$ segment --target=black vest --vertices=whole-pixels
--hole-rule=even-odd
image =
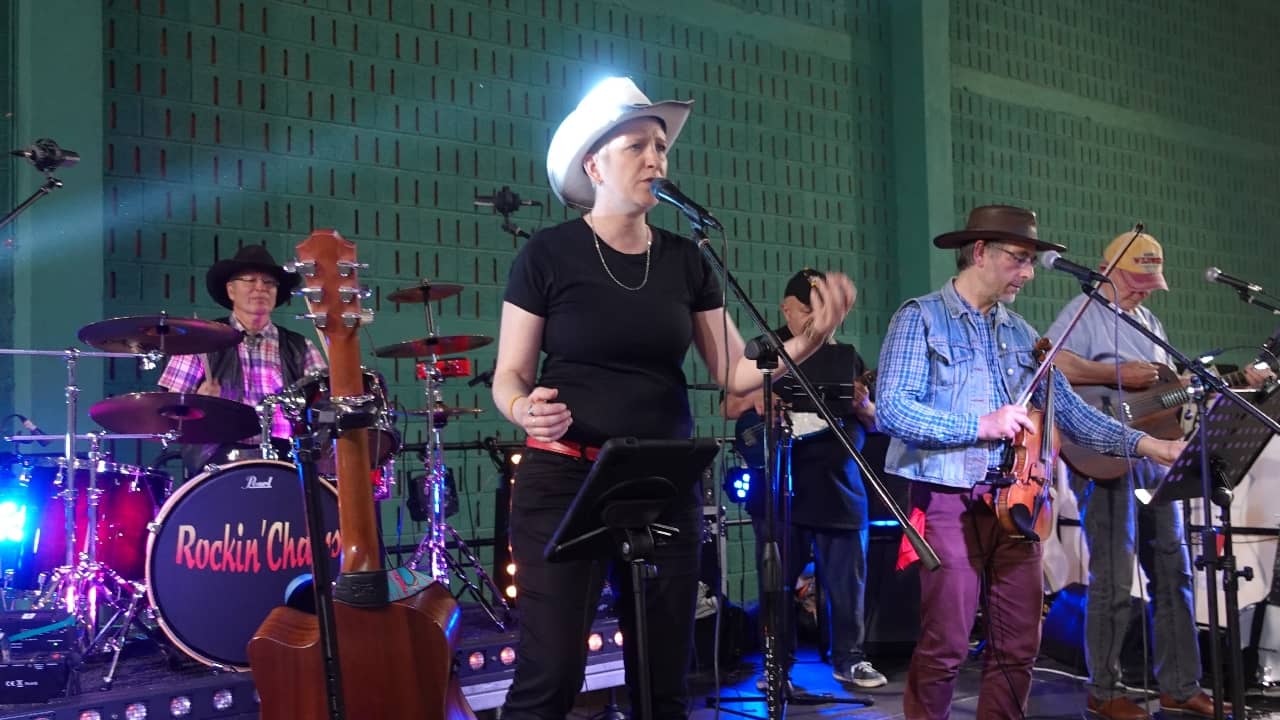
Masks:
[[[244,378],[238,352],[238,344],[221,350],[207,353],[212,378],[220,383],[223,398],[244,402]],[[283,386],[287,389],[304,377],[307,353],[305,336],[276,325],[279,339]],[[203,472],[204,467],[224,445],[231,445],[236,443],[220,444],[194,444],[183,446],[182,455],[189,477]],[[230,325],[230,316],[215,320]]]

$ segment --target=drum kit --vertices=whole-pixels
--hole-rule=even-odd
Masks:
[[[230,669],[247,669],[247,641],[273,607],[308,596],[298,590],[310,577],[310,543],[296,465],[280,457],[270,433],[276,409],[323,410],[329,401],[328,373],[312,374],[253,406],[219,397],[163,391],[127,393],[93,403],[88,415],[106,431],[77,432],[79,397],[75,368],[83,358],[130,358],[149,371],[170,355],[213,353],[240,343],[241,333],[225,323],[160,315],[109,319],[80,328],[79,339],[98,351],[0,349],[0,355],[60,357],[66,364],[67,431],[60,435],[10,435],[7,442],[62,442],[61,456],[10,454],[10,481],[21,486],[39,523],[3,574],[6,606],[16,590],[28,591],[36,608],[63,608],[77,620],[83,653],[113,653],[104,682],[111,685],[122,648],[136,626],[159,641],[157,626],[180,651],[203,664]],[[498,590],[444,517],[446,476],[441,431],[450,419],[479,414],[481,409],[449,407],[441,399],[444,380],[470,374],[469,360],[439,356],[468,352],[493,341],[481,335],[438,336],[430,303],[462,292],[461,286],[424,282],[389,294],[389,301],[424,305],[428,336],[375,349],[378,358],[416,358],[427,407],[396,413],[390,406],[382,374],[365,370],[364,387],[380,408],[370,433],[371,487],[376,500],[391,497],[395,457],[403,448],[396,418],[428,420],[423,491],[430,504],[423,540],[410,561],[446,585],[451,572],[473,592],[500,628],[503,622],[466,573],[470,569],[505,613],[510,611]],[[175,489],[169,474],[159,469],[117,463],[103,448],[105,441],[152,440],[164,444],[231,444],[258,437],[257,447],[224,456]],[[322,494],[332,575],[336,577],[340,551],[333,445],[316,467],[328,490]],[[449,555],[450,542],[467,558],[464,565]],[[79,440],[89,443],[87,455],[76,452]]]

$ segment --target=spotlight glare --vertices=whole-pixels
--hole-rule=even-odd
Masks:
[[[597,652],[602,649],[604,642],[603,638],[600,633],[594,632],[589,635],[587,642],[588,647],[591,652]]]
[[[231,708],[234,702],[232,691],[228,687],[215,692],[212,699],[212,705],[215,710],[222,711]]]
[[[79,720],[102,720],[102,715],[98,710],[94,709],[81,711],[79,715]]]
[[[516,660],[516,652],[514,648],[510,646],[504,646],[499,653],[499,661],[505,666],[511,666]]]
[[[27,507],[13,500],[6,500],[0,503],[0,542],[23,542],[25,535]]]
[[[613,637],[614,643],[617,647],[623,647],[623,634],[621,630],[616,630]]]
[[[145,720],[148,716],[147,706],[143,703],[139,702],[135,702],[126,706],[124,714],[126,720]]]
[[[514,452],[509,455],[509,460],[512,465],[519,465],[521,462],[523,457],[521,452]]]
[[[516,564],[513,562],[507,564],[505,569],[508,575],[514,576],[516,572]]]
[[[517,595],[517,590],[514,585],[510,585],[506,587],[505,592],[506,596],[510,599],[515,599]]]
[[[169,704],[169,710],[172,717],[185,717],[191,715],[192,705],[190,697],[183,695],[171,697]]]
[[[473,651],[468,657],[468,664],[472,671],[478,671],[484,668],[485,664],[485,656],[483,652],[479,651]]]

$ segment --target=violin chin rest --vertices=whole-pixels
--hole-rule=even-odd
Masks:
[[[1024,505],[1014,505],[1009,508],[1009,515],[1015,527],[1031,542],[1039,542],[1041,539],[1035,529],[1035,522],[1031,515],[1029,508]]]

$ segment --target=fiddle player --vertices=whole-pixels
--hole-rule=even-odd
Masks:
[[[820,580],[831,642],[832,675],[837,681],[863,688],[883,687],[888,681],[864,655],[864,603],[867,571],[868,517],[867,496],[859,468],[832,432],[844,432],[860,450],[867,431],[875,428],[875,405],[860,378],[866,369],[864,360],[853,345],[836,342],[833,336],[801,366],[811,383],[852,387],[851,396],[831,402],[832,412],[845,423],[839,428],[824,427],[804,433],[799,426],[800,415],[795,413],[789,466],[783,469],[782,487],[791,487],[791,521],[787,538],[789,557],[785,557],[783,587],[794,587],[813,550],[816,577]],[[802,332],[811,312],[809,279],[824,274],[807,268],[795,274],[786,284],[780,310],[787,324],[776,331],[783,341]],[[747,503],[756,537],[756,562],[760,565],[766,533],[763,510],[769,489],[753,485]],[[757,416],[763,411],[763,393],[726,396],[725,413],[731,420],[753,408]],[[794,613],[784,613],[781,656],[789,669],[794,659]],[[777,399],[788,404],[807,405],[809,401],[801,390],[784,379],[773,386]]]
[[[272,323],[271,312],[288,301],[302,279],[296,274],[285,271],[262,245],[252,244],[241,248],[232,258],[215,262],[206,273],[206,289],[215,302],[231,311],[230,316],[217,320],[245,333],[241,343],[226,349],[201,355],[177,355],[170,358],[157,384],[169,392],[191,393],[228,399],[254,406],[268,395],[277,394],[311,373],[326,369],[325,360],[314,344],[304,336]],[[258,445],[252,441],[217,445],[186,445],[183,450],[183,460],[189,475],[199,474],[207,463],[252,457]],[[287,457],[290,426],[280,409],[276,407],[271,430],[272,438],[278,438],[277,451]]]
[[[987,645],[977,710],[977,717],[1019,718],[1024,716],[1033,664],[1038,652],[1043,593],[1040,543],[1010,539],[982,497],[995,485],[1007,481],[1003,467],[1007,443],[1020,432],[1037,430],[1024,406],[1012,404],[1039,366],[1032,352],[1039,333],[1008,307],[1033,275],[1037,251],[1065,249],[1038,237],[1035,213],[1021,208],[993,204],[972,209],[965,229],[942,234],[932,241],[936,247],[955,250],[957,272],[940,290],[908,301],[894,314],[880,355],[876,423],[891,437],[885,471],[910,479],[911,516],[940,558],[940,568],[921,571],[921,629],[909,670],[904,702],[906,718],[948,718],[957,674],[966,655],[980,596],[986,598]],[[1098,450],[1149,456],[1167,464],[1177,457],[1186,443],[1160,440],[1127,428],[1081,401],[1059,371],[1051,373],[1057,427],[1078,443]]]
[[[1214,700],[1200,687],[1201,667],[1192,595],[1192,578],[1182,522],[1181,502],[1138,504],[1133,491],[1152,488],[1166,474],[1169,464],[1142,458],[1120,477],[1097,481],[1071,469],[1071,487],[1077,499],[1089,555],[1089,576],[1085,624],[1086,663],[1089,670],[1088,710],[1109,720],[1135,720],[1149,716],[1146,708],[1127,697],[1121,684],[1120,653],[1130,615],[1130,598],[1136,553],[1153,587],[1155,670],[1162,710],[1212,717]],[[1173,368],[1165,351],[1100,304],[1091,302],[1063,346],[1056,363],[1074,386],[1115,385],[1118,373],[1124,390],[1145,390],[1161,380],[1160,368]],[[1163,252],[1160,243],[1149,234],[1128,232],[1116,237],[1105,249],[1100,270],[1114,264],[1109,283],[1099,288],[1107,298],[1162,339],[1167,339],[1161,321],[1142,302],[1156,290],[1169,290],[1163,272]],[[1080,294],[1064,307],[1047,334],[1057,340],[1088,297]],[[1272,374],[1249,367],[1244,371],[1250,385],[1258,387]]]

